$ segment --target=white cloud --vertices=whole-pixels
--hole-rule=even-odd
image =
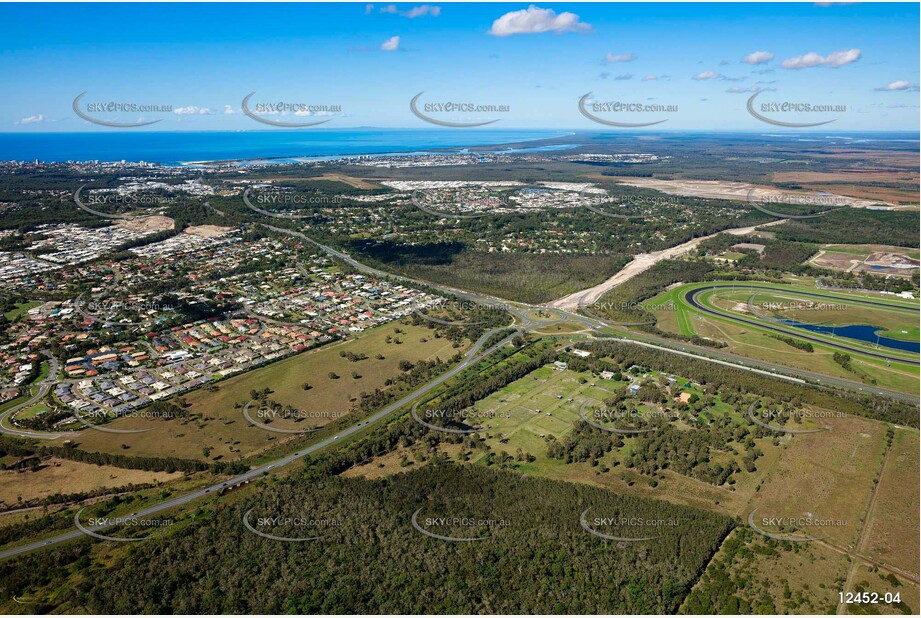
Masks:
[[[647,75],[642,78],[642,81],[654,81],[658,80],[658,76],[654,75]]]
[[[764,90],[774,90],[769,88],[763,88],[757,85],[754,85],[750,87],[731,87],[726,90],[727,93],[732,93],[736,94],[743,93],[749,93],[758,92]]]
[[[885,86],[875,88],[876,91],[901,91],[915,90],[919,89],[910,82],[905,80],[898,80],[889,83]]]
[[[635,60],[636,56],[632,53],[615,54],[607,53],[603,60],[604,64],[605,63],[630,62]]]
[[[393,36],[381,44],[380,49],[382,51],[398,51],[400,44],[400,36]]]
[[[191,104],[190,106],[180,107],[174,109],[173,112],[178,115],[210,114],[213,112],[208,108],[200,108]]]
[[[374,8],[374,4],[366,4],[365,7],[365,15],[368,15],[372,13]]]
[[[223,113],[226,115],[232,115],[238,113],[231,105],[225,104]]]
[[[634,77],[632,76],[634,75],[627,73],[623,74],[620,74],[613,79],[622,81],[625,80],[630,80]]]
[[[503,37],[518,34],[531,34],[549,32],[559,33],[568,32],[586,32],[591,30],[591,25],[581,22],[578,15],[570,12],[565,12],[558,14],[553,9],[544,9],[531,5],[527,9],[506,13],[494,21],[488,33],[494,36]]]
[[[34,115],[28,116],[19,120],[15,124],[19,125],[23,125],[37,123],[45,121],[45,117],[41,114]]]
[[[781,64],[782,68],[795,69],[809,68],[819,66],[824,66],[832,68],[837,68],[855,62],[861,58],[861,49],[854,48],[854,49],[831,52],[830,54],[823,56],[815,52],[810,52],[806,54],[786,59]]]
[[[405,12],[405,16],[410,19],[427,15],[430,15],[434,17],[439,17],[442,10],[440,6],[435,6],[423,4],[424,5],[417,6]]]
[[[412,19],[418,17],[429,15],[436,17],[440,15],[442,10],[440,6],[429,5],[425,4],[413,7],[408,10],[400,11],[396,5],[392,4],[383,7],[380,9],[382,13],[395,14]],[[367,5],[366,12],[368,6],[373,9],[373,5]]]
[[[773,53],[765,51],[756,51],[744,56],[741,60],[742,62],[753,65],[757,65],[766,63],[770,61],[775,57]]]
[[[704,80],[717,79],[722,77],[720,74],[712,71],[707,71],[694,75],[692,79],[697,80]]]

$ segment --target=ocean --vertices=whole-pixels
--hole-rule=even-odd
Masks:
[[[426,130],[375,129],[329,130],[316,129],[295,131],[183,132],[126,131],[67,133],[0,133],[0,160],[57,162],[68,161],[121,161],[158,163],[165,165],[179,165],[199,162],[264,159],[282,159],[394,153],[409,153],[437,149],[503,145],[566,136],[572,133],[564,131],[516,130]]]

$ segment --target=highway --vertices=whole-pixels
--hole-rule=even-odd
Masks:
[[[426,394],[446,381],[508,343],[519,334],[519,330],[503,339],[486,350],[482,350],[485,343],[493,334],[504,329],[500,328],[488,331],[481,336],[467,352],[462,362],[417,390],[390,404],[366,419],[343,430],[337,435],[306,447],[295,452],[267,463],[227,480],[154,505],[130,514],[128,517],[145,518],[218,493],[223,490],[257,479],[267,474],[272,470],[292,463],[304,457],[343,440],[364,429],[381,421],[393,413]],[[0,552],[0,560],[24,554],[86,536],[82,531],[75,529],[44,540],[38,541]],[[113,527],[104,525],[84,526],[93,533]]]
[[[617,334],[622,342],[653,348],[731,367],[741,370],[769,375],[782,379],[801,383],[805,382],[829,390],[836,389],[880,396],[917,405],[921,399],[918,394],[908,393],[802,369],[798,369],[769,361],[758,360],[717,349],[677,341],[629,329],[615,323],[610,323],[601,318],[580,315],[586,324],[593,324],[597,328],[605,328]]]
[[[740,370],[757,373],[792,382],[808,384],[829,390],[842,390],[881,396],[908,403],[918,404],[919,396],[836,377],[800,369],[792,369],[786,366],[766,361],[754,360],[746,357],[692,345],[668,341],[668,345],[661,345],[654,336],[644,337],[633,332],[630,338],[624,337],[617,338],[624,343],[655,349],[730,367]]]
[[[441,290],[481,304],[501,304],[518,318],[520,322],[514,332],[486,350],[482,350],[485,343],[492,335],[509,327],[492,329],[483,334],[466,353],[462,362],[415,391],[388,405],[364,420],[342,430],[339,434],[262,465],[230,479],[151,506],[127,516],[142,518],[160,513],[218,493],[223,490],[257,479],[273,470],[292,463],[380,422],[396,411],[408,405],[508,343],[519,334],[544,326],[548,322],[535,322],[527,314],[528,308],[518,307],[497,299],[395,276],[364,265],[343,253],[321,244],[298,232],[266,225],[271,229],[301,238],[328,253],[344,261],[358,270],[379,276],[400,280]],[[81,538],[87,535],[77,529],[48,538],[0,552],[0,560],[13,557]],[[43,382],[40,394],[15,409],[22,407],[40,399],[54,383],[55,369],[50,377]],[[85,526],[92,533],[113,527],[105,525]],[[38,437],[49,437],[53,434],[44,434]],[[29,434],[23,437],[36,437]]]
[[[486,350],[481,349],[492,335],[508,327],[497,328],[484,333],[466,353],[461,363],[399,400],[388,405],[364,420],[342,430],[339,434],[262,465],[230,479],[151,506],[130,515],[139,518],[151,516],[217,494],[223,490],[257,479],[275,469],[285,466],[343,440],[380,422],[503,346],[520,334],[561,322],[572,322],[584,325],[587,330],[608,335],[613,331],[618,341],[664,351],[799,383],[810,381],[821,387],[859,391],[914,403],[918,396],[806,371],[793,369],[777,364],[674,341],[626,329],[621,325],[556,307],[533,306],[399,276],[364,265],[347,254],[317,242],[297,231],[265,224],[259,224],[275,231],[300,238],[360,271],[380,277],[438,290],[483,305],[500,306],[514,315],[518,321],[515,331]],[[0,552],[0,560],[13,557],[83,537],[85,533],[75,529],[42,541],[38,541]],[[57,374],[56,362],[52,373],[42,384],[39,395],[13,409],[19,409],[41,398],[52,385]],[[529,315],[539,308],[553,313],[556,317],[538,321]],[[95,533],[113,526],[99,525],[87,529]],[[2,420],[14,410],[9,410],[0,419],[0,431],[13,432],[1,426]],[[37,437],[23,431],[25,437]],[[580,337],[585,335],[573,334],[566,337]],[[38,437],[49,437],[49,433]]]

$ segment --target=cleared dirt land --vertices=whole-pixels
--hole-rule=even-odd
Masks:
[[[750,200],[760,203],[773,197],[784,196],[780,199],[796,199],[795,203],[810,204],[810,198],[818,205],[829,204],[831,199],[836,204],[847,204],[853,207],[865,207],[879,205],[880,201],[833,194],[818,195],[815,191],[796,191],[741,182],[701,180],[668,180],[638,177],[618,177],[618,182],[631,186],[659,191],[668,194],[703,198],[742,201]]]
[[[121,220],[115,225],[129,229],[139,231],[163,231],[170,230],[175,228],[175,223],[173,219],[169,217],[158,215],[152,215]]]
[[[806,172],[799,171],[795,172],[778,172],[773,175],[775,181],[780,182],[812,183],[821,182],[849,182],[860,181],[871,182],[875,181],[892,182],[900,181],[905,182],[918,182],[918,172],[906,171],[897,172],[877,170],[849,170],[837,172],[816,172],[812,171]]]
[[[714,234],[697,238],[670,248],[654,252],[638,255],[616,274],[605,281],[593,287],[573,293],[549,303],[548,306],[572,310],[578,309],[580,305],[590,305],[596,302],[608,291],[654,266],[658,262],[676,257],[688,253],[697,247],[703,242],[720,234],[725,233],[740,236],[750,234],[758,229],[784,223],[786,219],[755,226],[725,230]]]
[[[217,237],[230,231],[233,228],[213,225],[200,225],[196,226],[191,226],[185,229],[182,233],[203,238],[210,238]]]
[[[866,169],[845,169],[829,172],[802,171],[794,172],[778,172],[774,174],[773,180],[780,183],[796,183],[806,189],[834,193],[841,193],[858,198],[878,200],[894,204],[917,204],[919,200],[917,187],[919,178],[917,170],[917,160],[902,170],[887,169],[883,167]]]
[[[824,248],[808,262],[820,268],[849,272],[867,272],[872,274],[910,277],[918,272],[919,262],[916,257],[911,257],[910,252],[898,247],[875,250],[862,248],[856,244],[853,249],[849,250],[840,245],[836,248]]]
[[[279,177],[266,179],[281,183],[299,181],[327,181],[340,182],[361,190],[374,190],[382,187],[375,182],[370,180],[338,173],[326,173],[319,176],[309,177]]]

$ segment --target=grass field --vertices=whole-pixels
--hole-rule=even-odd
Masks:
[[[827,251],[840,252],[851,252],[863,255],[867,255],[876,252],[886,252],[899,253],[915,259],[921,258],[921,253],[918,249],[889,245],[866,244],[862,245],[832,244],[828,244],[820,246]]]
[[[918,615],[921,604],[918,585],[867,564],[862,563],[857,565],[854,581],[854,592],[864,592],[875,593],[882,596],[887,593],[899,595],[900,604],[879,602],[875,604],[863,605],[848,605],[843,613],[857,615]]]
[[[833,420],[834,430],[795,437],[776,466],[765,474],[760,488],[747,507],[746,514],[757,508],[757,517],[799,518],[808,517],[829,521],[828,525],[807,526],[796,530],[807,536],[826,538],[829,543],[844,549],[850,548],[855,542],[866,515],[876,476],[880,468],[885,447],[885,427],[882,423],[852,416]],[[781,529],[763,526],[768,532],[779,533]],[[913,521],[916,531],[918,526],[917,512]]]
[[[48,412],[51,408],[43,402],[38,402],[15,413],[15,418],[23,420],[35,417],[40,414]]]
[[[34,499],[40,499],[56,494],[71,494],[105,488],[121,487],[130,484],[140,484],[166,482],[182,477],[182,473],[152,472],[141,470],[132,470],[108,466],[101,466],[54,458],[42,462],[43,466],[34,472],[26,470],[19,472],[10,470],[0,471],[0,502],[8,506],[16,505],[21,500],[27,502]]]
[[[533,333],[541,335],[553,335],[570,334],[582,332],[588,332],[585,326],[581,324],[570,322],[562,322],[534,329]]]
[[[794,437],[786,434],[773,444],[773,436],[756,439],[756,445],[765,454],[757,460],[756,471],[735,473],[733,485],[718,486],[666,469],[657,475],[655,487],[651,486],[649,477],[614,463],[631,450],[631,439],[627,439],[622,450],[602,458],[600,466],[593,466],[588,462],[567,463],[547,456],[546,437],[552,435],[561,440],[571,432],[583,403],[589,410],[626,386],[626,382],[599,379],[591,374],[556,370],[546,365],[475,404],[475,409],[485,414],[479,414],[480,434],[493,452],[516,455],[518,449],[535,457],[534,461],[515,462],[515,471],[562,480],[599,485],[618,492],[628,492],[718,511],[744,519],[750,506],[774,474],[788,479],[811,465],[824,469],[823,458],[834,462],[838,452],[854,456],[841,464],[845,479],[855,481],[860,495],[868,495],[877,468],[868,464],[870,477],[859,476],[855,470],[868,454],[864,448],[865,440],[881,449],[884,430],[882,425],[860,418],[835,418],[833,431]],[[373,460],[350,473],[377,477],[406,469],[398,464],[404,458],[419,466],[425,453],[408,449]],[[738,419],[743,417],[717,398],[707,417],[725,415]],[[482,465],[486,460],[486,451],[475,448],[465,459]],[[819,475],[820,485],[814,488],[807,483],[816,500],[824,499],[823,484],[832,482]],[[454,459],[459,456],[455,444],[441,449]],[[700,387],[692,385],[680,388],[683,392],[701,395]],[[867,432],[872,438],[855,440],[854,436]],[[688,427],[683,421],[677,420],[678,427]],[[714,457],[727,457],[724,452]]]
[[[880,336],[907,341],[913,341],[917,342],[921,336],[921,329],[917,326],[904,327],[900,326],[896,328],[889,328],[879,331]]]
[[[201,389],[186,395],[190,418],[173,420],[132,418],[121,418],[105,426],[112,429],[151,429],[144,433],[114,435],[90,429],[83,431],[76,441],[84,450],[122,453],[131,455],[168,456],[209,461],[233,461],[252,456],[290,438],[292,434],[275,433],[254,427],[245,420],[240,405],[250,400],[252,390],[272,389],[269,399],[294,408],[307,418],[299,423],[285,419],[273,420],[271,427],[301,429],[320,426],[347,414],[362,392],[372,392],[400,374],[399,361],[413,362],[438,358],[445,360],[466,348],[454,348],[449,340],[434,337],[434,331],[425,327],[391,323],[364,332],[354,338],[304,353],[253,371],[218,382],[216,392]],[[365,355],[366,359],[354,362],[342,356],[340,352]],[[258,421],[258,405],[254,404],[250,412],[251,417]],[[336,380],[329,377],[330,371],[339,376]],[[303,384],[308,383],[312,388],[304,391]]]
[[[876,379],[878,384],[911,393],[918,393],[918,368],[905,364],[892,363],[888,368],[884,361],[854,356],[851,362],[856,371],[847,371],[833,360],[834,350],[816,344],[812,353],[794,348],[783,342],[768,336],[760,330],[707,316],[703,316],[687,311],[685,315],[688,324],[694,324],[692,334],[727,343],[726,351],[779,364],[857,381]],[[659,327],[667,330],[662,321]]]
[[[0,404],[0,414],[25,402],[38,393],[40,388],[40,383],[44,381],[50,375],[50,365],[47,361],[42,361],[38,377],[30,383],[28,394],[20,396]]]
[[[519,450],[534,457],[534,461],[514,461],[515,472],[604,487],[619,493],[631,493],[704,508],[738,517],[748,549],[732,557],[729,573],[738,588],[737,595],[763,611],[787,613],[834,613],[852,561],[858,536],[869,514],[875,483],[882,468],[878,498],[873,509],[866,552],[874,560],[914,572],[918,561],[915,540],[919,526],[918,485],[918,432],[898,429],[888,464],[882,469],[887,427],[882,423],[856,416],[838,416],[822,422],[832,427],[831,431],[805,435],[764,438],[755,441],[764,454],[757,461],[755,471],[734,473],[734,485],[715,486],[665,469],[651,486],[650,477],[611,464],[619,457],[618,449],[603,458],[600,466],[577,462],[568,464],[547,456],[546,435],[562,439],[571,432],[583,403],[595,405],[626,386],[626,382],[601,380],[593,375],[544,366],[475,404],[477,411],[493,413],[479,415],[479,433],[492,452],[514,455]],[[346,475],[379,478],[424,466],[432,458],[423,445],[400,449],[349,470]],[[825,537],[818,543],[779,543],[758,535],[744,526],[749,512],[756,508],[760,517],[811,518],[829,520],[818,526],[761,526],[769,531]],[[487,450],[442,442],[438,450],[452,458],[486,466]],[[882,579],[888,570],[859,576],[857,582],[868,579],[872,590],[892,589],[891,579]],[[899,588],[910,607],[917,608],[917,586],[903,577]],[[711,413],[739,418],[739,414],[717,398]],[[682,386],[682,392],[701,394],[697,385]],[[629,452],[631,440],[627,439],[621,453]],[[910,487],[908,499],[904,497],[905,487]],[[876,608],[888,612],[898,608]]]
[[[714,614],[834,614],[838,603],[839,581],[843,581],[848,567],[847,556],[821,544],[812,543],[783,545],[741,528],[729,535],[711,561],[680,612],[687,613],[689,601],[698,593],[706,598],[721,588],[719,582],[729,580],[729,586],[724,586],[718,595],[720,606],[710,608]]]
[[[710,301],[718,305],[717,300],[726,300],[733,307],[738,304],[746,305],[745,309],[732,311],[751,318],[747,305],[750,301],[761,314],[811,324],[826,326],[841,326],[857,324],[866,324],[893,331],[913,329],[916,335],[918,331],[917,320],[919,314],[879,307],[871,307],[854,303],[831,301],[819,301],[798,295],[794,292],[789,294],[778,292],[739,289],[735,291],[721,291],[711,296]],[[905,335],[904,339],[911,340]]]
[[[736,609],[744,614],[834,614],[838,603],[839,581],[843,581],[848,567],[847,556],[818,543],[782,544],[753,533],[743,528],[733,532],[713,558],[689,598],[708,589],[713,583],[726,576],[731,582],[728,590],[724,589],[723,594],[732,594],[742,606]],[[735,613],[731,608],[724,606],[712,609],[716,614]],[[689,608],[682,606],[682,614]]]
[[[814,352],[810,353],[768,336],[769,331],[751,325],[736,323],[729,317],[719,317],[701,313],[689,306],[683,299],[687,291],[702,284],[682,284],[654,297],[646,302],[660,329],[686,336],[698,336],[728,343],[727,351],[754,358],[818,372],[833,376],[872,383],[917,394],[919,383],[917,366],[894,362],[889,364],[882,360],[851,353],[853,370],[849,371],[834,361],[835,348],[813,343]],[[786,292],[759,289],[757,283],[701,294],[701,302],[723,312],[747,319],[761,319],[747,311],[750,298],[763,316],[775,311],[779,317],[799,320],[806,323],[830,325],[864,324],[879,325],[890,330],[879,334],[886,336],[894,330],[894,338],[910,340],[918,331],[916,313],[860,305],[850,301],[868,298],[868,296],[836,292],[826,299],[796,295],[797,290],[824,293],[809,286],[808,281],[799,281]],[[917,302],[881,295],[869,295],[870,300],[879,300],[896,306],[917,307]],[[838,337],[837,341],[875,351],[873,345]],[[807,333],[833,341],[837,340],[829,335]],[[797,340],[795,327],[789,327],[791,337]],[[895,350],[880,348],[898,354]]]
[[[878,494],[873,514],[868,524],[865,552],[870,556],[918,575],[918,568],[921,558],[917,541],[918,533],[918,515],[921,510],[919,467],[919,455],[921,444],[917,430],[896,429],[889,458],[883,470],[878,488]]]
[[[17,304],[15,308],[5,313],[4,316],[8,321],[13,322],[25,315],[29,310],[42,304],[41,302],[35,301]]]

